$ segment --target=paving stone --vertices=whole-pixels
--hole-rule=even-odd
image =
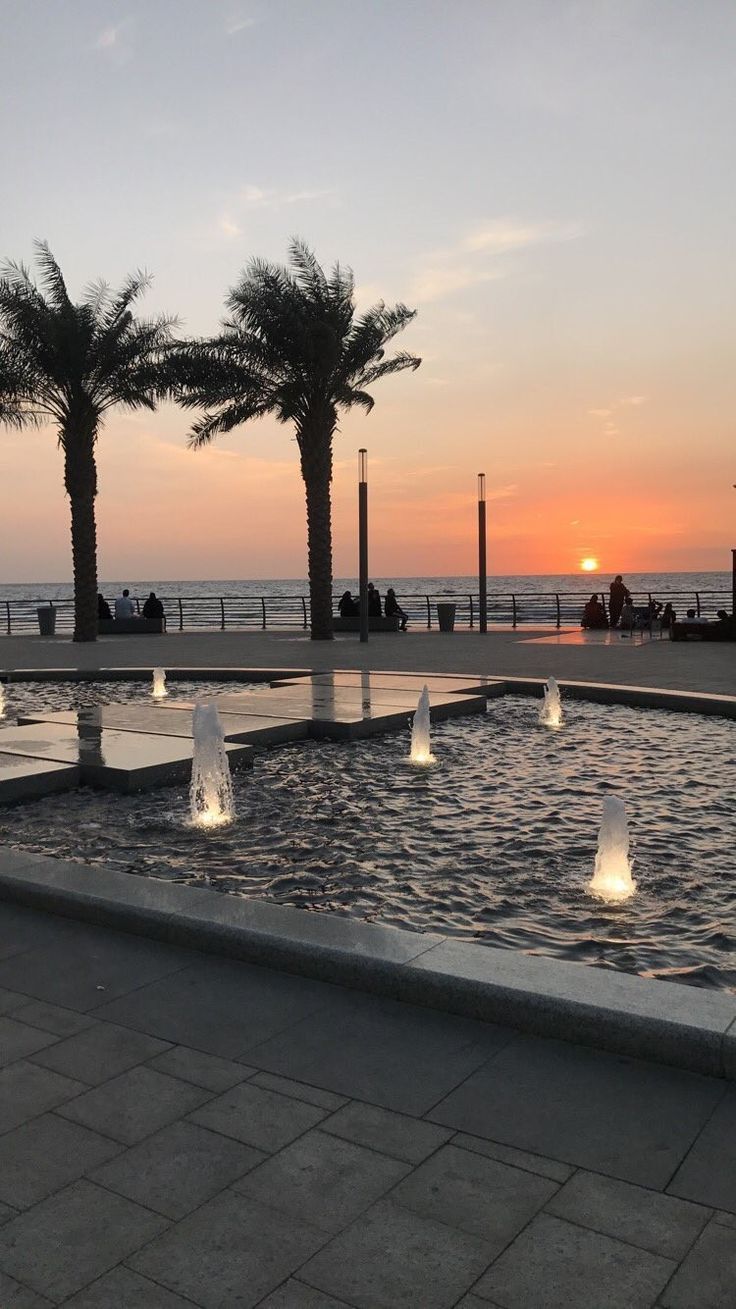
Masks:
[[[74,925],[68,920],[8,903],[4,901],[0,907],[0,959],[8,959],[46,944],[56,943],[68,937],[74,929]],[[0,871],[6,855],[10,855],[12,860],[19,852],[0,850]],[[8,986],[13,989],[12,983],[8,982]]]
[[[736,1228],[736,1216],[735,1214],[722,1211],[717,1211],[714,1216],[714,1221],[721,1225],[733,1228]]]
[[[60,1105],[87,1089],[83,1084],[22,1060],[0,1070],[0,1134],[11,1130],[26,1121]]]
[[[481,1238],[498,1254],[556,1192],[559,1184],[448,1144],[421,1165],[393,1191],[391,1199],[419,1214]]]
[[[51,1309],[51,1302],[45,1298],[37,1295],[34,1291],[22,1286],[0,1270],[0,1303],[4,1309]]]
[[[32,1061],[61,1073],[92,1085],[109,1080],[166,1049],[166,1042],[110,1023],[97,1023],[96,1025],[57,1043],[51,1048],[41,1051]]]
[[[654,1188],[664,1187],[726,1090],[723,1081],[559,1042],[519,1037],[447,1096],[428,1116],[433,1120],[472,1134]]]
[[[409,1171],[409,1165],[393,1160],[357,1145],[315,1130],[306,1134],[233,1184],[235,1190],[298,1217],[308,1215],[310,1223],[328,1232],[338,1232],[396,1184]]]
[[[295,1271],[325,1240],[324,1233],[304,1222],[282,1214],[249,1198],[228,1191],[210,1201],[127,1261],[136,1270],[175,1292],[192,1300],[203,1309],[251,1309]]]
[[[463,1133],[457,1133],[452,1139],[452,1144],[460,1148],[464,1148],[518,1168],[561,1183],[566,1181],[573,1175],[574,1169],[570,1166],[551,1159]]]
[[[736,1087],[731,1086],[678,1169],[667,1189],[670,1194],[736,1213]]]
[[[96,1016],[225,1058],[234,1058],[298,1021],[326,1002],[333,989],[327,984],[238,963],[209,959],[178,972],[175,976],[144,986],[124,998],[102,1006]]]
[[[62,1106],[59,1111],[64,1116],[129,1145],[134,1144],[192,1110],[209,1097],[209,1093],[190,1084],[169,1077],[145,1066],[139,1066],[106,1083],[91,1090]]]
[[[267,1072],[259,1072],[250,1080],[254,1084],[303,1101],[328,1110],[336,1110],[347,1103],[346,1098],[323,1089]]]
[[[677,1266],[673,1261],[542,1213],[537,1216],[496,1261],[473,1289],[482,1298],[487,1297],[508,1309],[589,1309],[593,1306],[609,1309],[649,1309]]]
[[[188,1122],[175,1122],[91,1173],[92,1180],[171,1219],[180,1219],[265,1159],[263,1152]]]
[[[80,1015],[72,1010],[41,1001],[28,1001],[28,997],[23,997],[24,1006],[14,1011],[15,1018],[41,1030],[63,1037],[71,1036],[93,1025],[96,1020],[85,1015]]]
[[[711,1216],[711,1211],[707,1208],[607,1177],[580,1171],[552,1199],[547,1206],[548,1212],[661,1255],[677,1260],[682,1259]]]
[[[6,1014],[16,1012],[28,1004],[28,997],[22,994],[7,990],[0,990],[0,1014]]]
[[[178,1296],[127,1268],[120,1266],[96,1281],[65,1302],[66,1309],[192,1309],[192,1302]]]
[[[321,1125],[323,1130],[379,1151],[394,1158],[417,1164],[442,1145],[452,1136],[452,1131],[430,1123],[354,1100],[334,1114]]]
[[[420,1216],[389,1201],[381,1201],[331,1241],[300,1270],[300,1278],[359,1309],[449,1309],[485,1269],[492,1255],[488,1246],[476,1238]]]
[[[0,1226],[11,1219],[10,1218],[17,1216],[18,1211],[14,1208],[4,1203],[0,1202]]]
[[[336,995],[325,1008],[273,1039],[247,1052],[248,1062],[282,1075],[404,1113],[421,1115],[511,1039],[509,1032],[482,1023],[371,996],[348,992]]]
[[[43,1047],[57,1041],[57,1037],[11,1018],[5,1016],[0,1018],[0,1068],[34,1053]]]
[[[190,952],[143,938],[99,929],[85,924],[74,923],[61,940],[47,944],[0,963],[0,986],[8,985],[32,997],[84,1012],[93,1009],[104,1001],[137,989],[153,979],[167,975],[181,968],[194,957]]]
[[[53,1195],[0,1229],[0,1267],[40,1293],[56,1301],[71,1295],[161,1232],[168,1225],[164,1219],[85,1180],[81,1180]]]
[[[82,1176],[88,1169],[98,1166],[120,1152],[121,1147],[116,1143],[56,1114],[48,1113],[32,1120],[0,1137],[0,1198],[19,1209],[29,1208],[48,1195]]]
[[[295,1279],[290,1279],[259,1304],[258,1309],[352,1309],[343,1301],[339,1301]]]
[[[734,1289],[736,1285],[736,1232],[716,1222],[711,1222],[703,1232],[677,1271],[661,1298],[661,1304],[667,1309],[730,1309],[736,1301]]]
[[[189,1116],[192,1121],[269,1153],[279,1150],[325,1118],[325,1111],[302,1102],[253,1085],[248,1082],[232,1088],[221,1096],[208,1102]]]
[[[222,1092],[252,1076],[255,1070],[237,1062],[227,1060],[179,1045],[171,1048],[149,1062],[150,1066],[159,1071],[192,1083],[213,1092]]]

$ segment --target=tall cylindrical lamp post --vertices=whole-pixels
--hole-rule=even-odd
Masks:
[[[481,633],[487,632],[487,580],[486,537],[486,504],[485,473],[478,473],[478,511],[479,581],[479,629]]]
[[[358,465],[359,479],[358,488],[359,498],[358,502],[359,512],[359,592],[360,614],[360,642],[367,642],[369,629],[368,608],[368,495],[367,472],[367,449],[361,448],[358,453]]]

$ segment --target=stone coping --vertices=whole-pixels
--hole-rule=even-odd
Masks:
[[[736,995],[600,969],[596,967],[480,945],[435,933],[417,933],[330,914],[306,913],[303,909],[223,895],[211,889],[134,876],[115,870],[5,849],[0,850],[0,899],[148,937],[350,987],[551,1038],[562,1039],[714,1076],[736,1079]]]

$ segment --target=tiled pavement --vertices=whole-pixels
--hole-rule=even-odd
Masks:
[[[736,1086],[695,1075],[610,1056],[195,953],[0,904],[0,1307],[33,1309],[62,1304],[79,1309],[218,1309],[490,1309],[728,1309],[736,1304]]]

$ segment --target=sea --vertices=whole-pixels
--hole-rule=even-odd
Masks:
[[[287,579],[223,579],[199,580],[150,578],[141,580],[119,578],[100,581],[100,590],[110,600],[127,587],[133,596],[143,600],[152,590],[165,599],[199,599],[240,598],[257,601],[263,597],[276,599],[308,596],[308,581],[304,577]],[[551,596],[586,597],[596,591],[606,593],[615,574],[579,572],[572,574],[508,575],[488,575],[489,596]],[[703,572],[646,572],[625,574],[623,580],[635,596],[671,597],[716,594],[728,599],[732,588],[732,573],[725,571]],[[372,580],[383,594],[389,585],[394,587],[398,595],[434,598],[441,595],[478,596],[478,577],[472,575],[438,576],[392,577],[373,576]],[[38,581],[18,583],[0,583],[0,601],[55,602],[72,599],[73,593],[72,581]],[[333,591],[337,597],[346,589],[357,592],[358,577],[334,578]]]

